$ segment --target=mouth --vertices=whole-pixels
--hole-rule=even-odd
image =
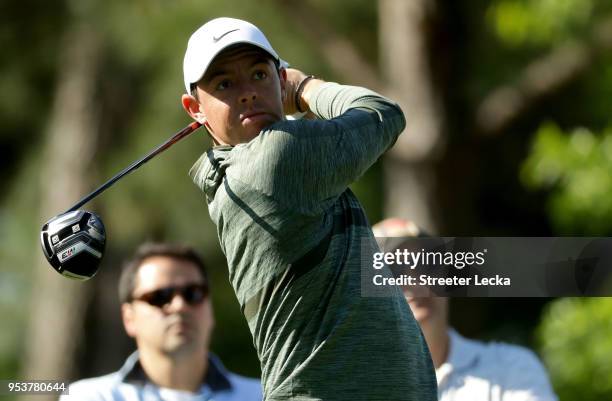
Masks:
[[[193,331],[193,327],[189,324],[184,322],[179,322],[181,323],[176,323],[170,326],[169,328],[169,332],[173,333],[176,335],[187,335],[187,334],[192,332]]]
[[[167,327],[169,328],[167,329],[172,329],[181,331],[190,329],[192,327],[192,323],[189,319],[181,318],[179,319],[175,319],[169,322]]]
[[[261,111],[254,111],[252,112],[245,113],[240,115],[240,121],[243,122],[253,121],[268,117],[268,113]]]

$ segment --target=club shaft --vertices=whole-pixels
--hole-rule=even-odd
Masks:
[[[166,150],[177,142],[190,134],[200,127],[202,125],[197,122],[193,122],[173,135],[173,136],[146,155],[142,158],[136,161],[113,177],[89,194],[84,197],[64,213],[71,212],[77,210],[82,206],[100,194],[124,176],[137,169],[141,166],[160,153]]]

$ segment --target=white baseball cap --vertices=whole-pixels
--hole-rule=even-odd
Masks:
[[[241,43],[254,45],[264,50],[283,66],[288,65],[281,60],[261,30],[254,25],[244,20],[223,17],[214,19],[203,25],[193,33],[188,42],[183,64],[185,89],[189,94],[191,84],[199,81],[204,75],[207,69],[215,57],[223,50],[230,46]]]

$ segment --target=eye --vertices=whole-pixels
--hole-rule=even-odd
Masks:
[[[266,72],[262,70],[257,70],[259,71],[254,72],[253,77],[256,80],[262,80],[266,78],[268,76]]]
[[[228,79],[224,79],[217,83],[217,84],[215,88],[216,90],[221,91],[228,89],[230,86],[231,88],[231,81]]]

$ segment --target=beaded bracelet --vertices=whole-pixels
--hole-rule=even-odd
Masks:
[[[298,111],[303,113],[307,111],[306,110],[302,110],[300,106],[301,102],[300,101],[302,93],[307,82],[312,79],[315,78],[314,75],[309,75],[306,77],[299,83],[297,88],[295,92],[295,104]]]

